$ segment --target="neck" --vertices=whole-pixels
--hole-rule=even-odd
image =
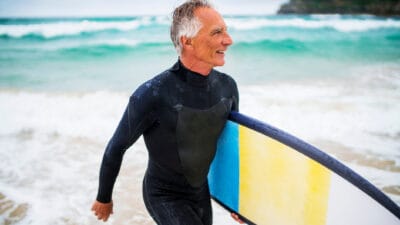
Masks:
[[[209,66],[209,65],[202,62],[189,59],[187,57],[181,56],[180,59],[181,63],[188,69],[192,71],[200,74],[204,76],[208,76],[213,68]]]

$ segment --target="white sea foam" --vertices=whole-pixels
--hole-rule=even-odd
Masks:
[[[90,45],[95,45],[95,46],[99,45],[116,46],[127,46],[132,47],[136,46],[141,43],[140,42],[135,40],[125,39],[127,38],[120,38],[122,39],[118,39],[102,40],[94,41],[89,44]]]
[[[106,47],[120,47],[133,48],[138,46],[143,45],[154,43],[150,40],[144,41],[139,41],[134,39],[122,38],[105,38],[103,39],[98,39],[79,41],[72,41],[56,43],[40,45],[22,46],[12,46],[16,50],[21,50],[21,49],[25,50],[46,51],[53,51],[73,49],[87,48]],[[159,44],[163,42],[156,43]],[[164,43],[169,43],[168,41]]]
[[[307,29],[330,28],[345,32],[362,31],[385,28],[400,28],[400,21],[391,18],[385,19],[380,19],[364,17],[343,18],[342,16],[319,16],[315,15],[308,19],[298,17],[294,18],[286,17],[228,17],[225,19],[229,27],[240,30],[246,30],[259,29],[267,27],[295,27]],[[49,38],[64,36],[78,35],[84,32],[95,32],[107,30],[114,30],[125,31],[134,30],[141,26],[147,26],[156,24],[164,26],[169,26],[170,22],[170,18],[163,16],[157,17],[142,17],[135,19],[124,21],[96,21],[92,20],[70,21],[60,21],[56,22],[52,21],[40,23],[26,24],[6,24],[0,25],[0,35],[6,35],[17,38],[27,35],[37,35]]]
[[[258,17],[251,17],[247,18],[227,18],[226,21],[229,27],[240,30],[246,30],[259,29],[267,27],[291,27],[307,29],[332,28],[333,29],[344,32],[363,31],[386,28],[400,28],[400,21],[392,19],[381,20],[360,18],[344,19],[340,17],[323,17],[319,19],[313,18],[315,19],[293,18],[286,18],[286,17],[279,19],[274,18]]]
[[[0,95],[0,111],[2,115],[3,125],[0,129],[0,135],[8,135],[15,134],[26,131],[31,131],[35,133],[48,134],[53,134],[76,137],[99,138],[103,139],[107,136],[104,132],[108,130],[107,134],[109,135],[109,129],[113,127],[103,127],[106,123],[101,123],[105,118],[110,119],[118,120],[127,102],[127,95],[118,93],[99,92],[84,95],[80,94],[75,94],[67,95],[59,94],[51,95],[46,93],[12,92],[7,92]],[[101,109],[101,111],[96,110]]]
[[[84,32],[94,32],[106,30],[118,30],[123,31],[134,30],[138,28],[139,26],[148,24],[149,23],[148,19],[144,18],[141,20],[136,20],[116,22],[106,22],[90,21],[86,20],[78,22],[65,22],[49,23],[37,24],[15,25],[0,25],[0,35],[7,35],[13,37],[20,37],[33,34],[42,36],[46,38],[51,38],[61,36],[65,36],[76,35],[80,34]]]

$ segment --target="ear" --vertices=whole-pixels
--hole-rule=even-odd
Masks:
[[[184,37],[186,36],[182,36],[180,39],[181,42],[184,49],[192,48],[192,39],[190,38]]]

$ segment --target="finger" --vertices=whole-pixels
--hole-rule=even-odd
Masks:
[[[103,212],[101,210],[97,209],[95,209],[94,214],[99,217],[100,216],[104,215],[103,214]]]
[[[239,219],[237,214],[233,213],[231,213],[231,217],[236,220],[238,220]]]
[[[105,222],[107,221],[110,215],[109,213],[105,212],[97,212],[95,215],[97,216],[98,220],[103,220]]]
[[[231,213],[231,217],[239,223],[242,224],[244,224],[244,222],[240,219],[238,215],[234,213]]]

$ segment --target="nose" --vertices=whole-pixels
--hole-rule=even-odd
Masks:
[[[230,35],[226,32],[225,31],[225,35],[222,41],[222,44],[228,46],[232,45],[233,43],[233,41]]]

